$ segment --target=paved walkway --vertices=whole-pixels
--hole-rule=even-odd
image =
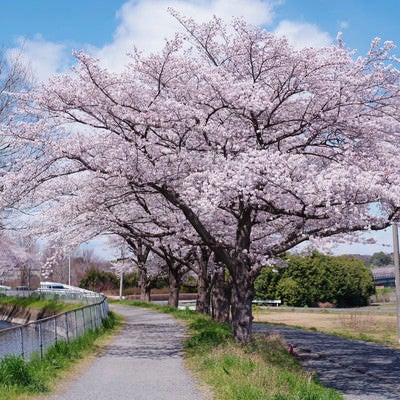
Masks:
[[[173,317],[148,310],[131,307],[112,305],[112,309],[125,317],[127,322],[123,330],[107,347],[106,351],[97,357],[81,375],[67,384],[63,391],[46,398],[50,400],[203,400],[207,398],[196,386],[193,380],[183,366],[182,353],[182,340],[186,330]],[[262,324],[254,324],[254,331],[260,333],[279,332],[288,344],[293,344],[294,349],[305,369],[316,373],[322,383],[341,392],[346,400],[400,400],[400,351],[377,345],[344,339],[334,336],[292,328]]]
[[[378,345],[343,339],[335,336],[292,328],[262,324],[254,324],[254,331],[258,333],[265,333],[278,332],[288,344],[293,344],[294,349],[305,369],[316,373],[320,381],[327,386],[335,389],[343,394],[346,400],[400,400],[400,351]]]
[[[123,330],[110,344],[105,352],[96,358],[84,372],[81,376],[69,383],[63,392],[48,398],[52,400],[185,400],[204,400],[205,396],[196,387],[194,381],[184,369],[182,357],[182,340],[186,329],[170,316],[138,308],[112,305],[111,309],[123,315],[127,322]]]

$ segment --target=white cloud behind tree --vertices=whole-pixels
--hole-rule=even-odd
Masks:
[[[36,81],[46,81],[52,74],[63,72],[69,68],[70,56],[71,51],[66,43],[55,43],[47,40],[41,35],[37,33],[32,40],[21,36],[16,39],[17,47],[12,48],[7,50],[6,55],[8,59],[14,59],[17,55],[22,63],[23,62],[31,71]]]
[[[233,16],[242,16],[252,25],[260,25],[280,35],[285,35],[291,43],[297,48],[307,45],[315,47],[326,45],[335,41],[336,32],[335,28],[328,33],[327,25],[323,23],[323,18],[328,19],[324,9],[319,10],[320,19],[311,18],[310,13],[287,16],[278,12],[283,3],[290,4],[290,0],[282,1],[242,0],[230,1],[226,0],[192,1],[141,0],[137,1],[117,2],[115,14],[110,13],[109,18],[116,21],[115,28],[109,31],[109,38],[95,44],[84,38],[80,41],[72,40],[68,35],[56,37],[38,29],[31,35],[25,32],[16,38],[14,47],[8,45],[8,55],[22,54],[34,72],[38,81],[45,81],[55,73],[68,71],[73,62],[72,51],[81,49],[103,60],[107,67],[117,70],[125,64],[125,53],[132,51],[134,44],[138,49],[148,52],[155,51],[163,46],[163,38],[172,36],[178,26],[174,18],[168,13],[167,8],[171,7],[199,21],[209,19],[214,13],[228,22]],[[336,19],[336,30],[357,30],[349,7],[349,13]],[[383,232],[373,234],[379,242],[384,242],[390,246],[391,235]],[[368,44],[372,38],[371,34],[366,35],[360,30],[359,35],[364,34],[363,43]],[[380,21],[376,19],[373,31],[380,35]],[[87,24],[95,30],[98,29],[92,18]],[[366,252],[381,251],[380,247],[373,248],[369,246]],[[350,32],[345,32],[343,38],[346,45]],[[342,252],[352,252],[350,248],[342,246]],[[390,5],[384,4],[380,9],[390,9]],[[391,35],[383,39],[397,39]],[[319,9],[317,0],[314,9]],[[390,26],[390,20],[385,25]],[[391,15],[397,14],[392,10]],[[332,13],[330,19],[334,18]]]
[[[116,29],[110,36],[110,40],[102,46],[95,46],[90,43],[72,43],[67,37],[57,43],[47,39],[39,32],[32,38],[18,36],[15,48],[8,49],[9,56],[19,52],[30,66],[38,81],[45,81],[54,74],[68,70],[73,61],[72,54],[74,50],[83,50],[102,60],[102,64],[115,71],[121,70],[127,61],[126,54],[133,51],[134,46],[147,54],[161,49],[165,38],[171,38],[180,27],[178,22],[171,15],[168,11],[169,6],[183,15],[194,18],[201,23],[208,20],[214,15],[228,21],[235,17],[242,17],[250,24],[264,26],[267,30],[272,30],[272,24],[277,22],[274,10],[280,3],[276,1],[254,0],[213,0],[209,1],[159,0],[152,1],[146,0],[139,1],[126,1],[114,16],[110,14],[110,18],[116,18],[118,23]],[[291,44],[298,48],[305,46],[319,47],[327,45],[332,42],[330,35],[320,29],[315,25],[286,20],[279,23],[276,30],[277,34],[286,36]]]

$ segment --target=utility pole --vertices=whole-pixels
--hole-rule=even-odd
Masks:
[[[121,270],[120,275],[120,284],[119,299],[122,300],[123,296],[123,278],[124,274],[123,270]]]
[[[394,222],[392,226],[393,230],[393,241],[394,263],[395,277],[396,297],[397,319],[398,344],[400,341],[400,283],[399,248],[398,227],[398,223]]]
[[[69,254],[68,261],[68,285],[71,285],[71,257]]]

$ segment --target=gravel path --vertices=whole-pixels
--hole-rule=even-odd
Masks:
[[[400,351],[382,346],[363,342],[343,339],[335,336],[292,328],[262,324],[254,324],[254,331],[258,333],[266,333],[277,332],[284,338],[288,345],[293,344],[294,350],[305,369],[316,373],[320,381],[327,386],[341,392],[346,400],[400,400]]]
[[[196,388],[194,381],[184,369],[182,357],[182,340],[186,330],[173,318],[167,315],[137,308],[112,305],[111,309],[123,315],[126,319],[126,325],[123,330],[110,344],[105,352],[96,358],[94,362],[76,379],[69,383],[63,392],[49,397],[50,400],[157,400],[204,400],[205,396]]]

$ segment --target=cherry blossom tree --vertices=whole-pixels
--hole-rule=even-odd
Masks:
[[[12,168],[21,155],[21,150],[19,143],[11,133],[10,128],[18,117],[17,110],[18,99],[16,94],[27,91],[32,83],[28,68],[22,64],[17,56],[12,59],[7,59],[6,56],[0,53],[0,180],[4,178],[5,174]],[[0,208],[3,212],[8,204],[0,197]],[[0,190],[2,191],[2,185],[0,181]],[[1,216],[4,220],[5,215]]]
[[[165,277],[165,272],[160,264],[160,259],[151,254],[151,248],[143,243],[139,238],[137,239],[128,235],[117,238],[120,243],[121,255],[117,260],[113,261],[114,268],[117,274],[121,279],[126,272],[138,272],[138,282],[140,290],[140,301],[151,302],[151,290],[159,279]],[[122,285],[120,288],[120,296],[122,296]]]
[[[183,242],[175,232],[175,226],[170,221],[179,225],[178,216],[172,217],[172,210],[166,210],[159,201],[153,205],[150,198],[138,202],[138,194],[132,195],[131,190],[127,190],[124,186],[120,187],[115,183],[111,189],[99,180],[89,179],[83,182],[85,177],[79,176],[79,186],[72,180],[64,180],[63,187],[64,196],[58,198],[56,202],[52,198],[46,202],[47,191],[39,191],[33,202],[38,203],[47,203],[45,208],[41,207],[40,214],[44,216],[44,221],[39,219],[39,223],[35,225],[36,235],[42,236],[48,241],[56,243],[62,254],[67,253],[66,244],[70,252],[83,241],[87,241],[98,235],[108,235],[113,243],[112,237],[120,238],[128,248],[125,255],[120,257],[115,264],[117,269],[126,265],[130,270],[135,269],[139,275],[140,297],[142,301],[150,301],[150,291],[160,277],[169,276],[170,288],[169,304],[173,306],[178,305],[181,280],[191,267],[192,259],[191,255],[193,246]],[[31,232],[34,225],[31,221]],[[47,223],[50,218],[51,224]],[[53,265],[49,264],[50,270]]]
[[[30,248],[26,244],[21,244],[19,238],[11,235],[3,230],[0,235],[0,281],[2,284],[11,282],[19,285],[30,286],[31,277],[33,281],[33,275],[38,276],[40,268],[39,255],[36,249]]]
[[[0,230],[0,274],[2,281],[7,280],[18,280],[16,270],[17,268],[24,284],[28,284],[28,279],[25,280],[22,275],[29,275],[30,271],[38,268],[38,257],[36,253],[32,251],[32,246],[27,246],[27,243],[19,243],[21,238],[15,234],[15,226],[11,226],[12,220],[12,214],[9,205],[3,196],[4,189],[3,182],[6,178],[8,172],[14,167],[15,163],[22,154],[19,141],[13,136],[10,130],[12,125],[18,117],[16,109],[18,101],[16,94],[27,91],[32,83],[29,70],[19,60],[18,55],[12,59],[8,59],[4,54],[0,53],[0,207],[1,213]]]
[[[17,101],[17,99],[14,94],[28,89],[32,84],[32,80],[29,69],[24,64],[20,62],[18,55],[11,59],[7,59],[5,55],[0,53],[0,123],[8,125],[10,121],[15,115],[14,111]]]
[[[15,184],[4,185],[10,198],[19,198],[21,194],[42,191],[41,196],[55,198],[63,191],[60,185],[65,177],[86,176],[111,188],[125,188],[136,205],[145,209],[150,204],[162,204],[162,214],[153,206],[148,213],[158,226],[178,215],[184,225],[175,225],[174,234],[182,234],[208,248],[214,255],[215,261],[230,273],[232,332],[236,339],[245,343],[251,340],[254,281],[262,268],[284,252],[309,239],[322,238],[359,231],[383,229],[397,216],[400,204],[399,146],[399,81],[398,60],[392,55],[393,43],[374,41],[366,57],[356,57],[353,52],[339,45],[321,49],[308,48],[293,50],[286,40],[236,19],[229,27],[217,18],[203,25],[175,14],[185,31],[166,43],[162,52],[145,57],[136,51],[123,73],[112,73],[103,68],[100,62],[81,52],[76,54],[77,64],[72,74],[57,75],[31,98],[30,120],[16,123],[15,132],[21,140],[40,149],[40,155],[12,177]]]
[[[152,252],[152,248],[151,245],[142,240],[140,237],[133,237],[128,235],[124,235],[124,241],[128,244],[130,251],[132,260],[138,272],[139,278],[140,296],[140,300],[149,302],[151,299],[151,291],[158,279],[163,278],[167,276],[164,266],[165,264],[163,260]]]

